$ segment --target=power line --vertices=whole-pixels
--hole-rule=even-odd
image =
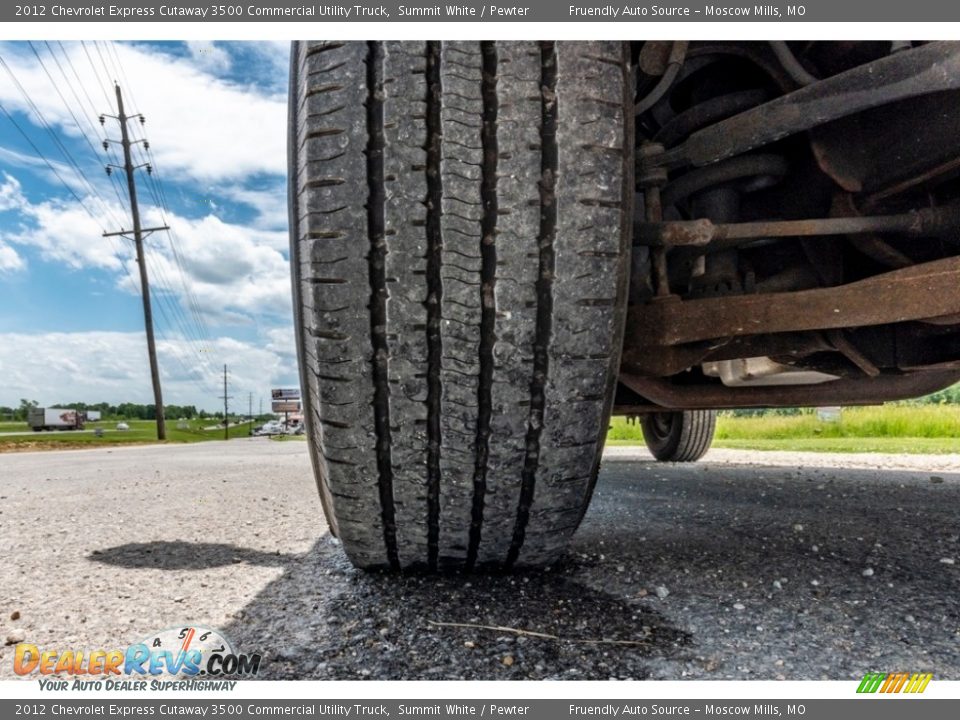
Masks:
[[[100,204],[105,215],[110,216],[112,221],[116,221],[116,217],[108,205],[80,168],[77,162],[58,136],[18,79],[3,57],[0,55],[0,63],[13,81],[24,99],[35,114],[41,125],[48,133],[81,182],[89,190],[91,197],[96,199]]]
[[[30,47],[37,59],[41,67],[53,86],[55,90],[74,122],[78,131],[85,141],[95,161],[99,160],[98,153],[90,139],[80,124],[80,122],[66,98],[61,91],[33,43],[28,41]],[[117,187],[115,182],[111,182],[111,186],[116,194],[119,203],[123,206],[124,202]],[[75,91],[74,96],[80,104]],[[57,61],[55,55],[53,60]]]
[[[179,243],[174,230],[167,230],[167,239],[183,290],[183,297],[186,303],[186,308],[197,328],[200,342],[211,344],[210,333],[196,297],[190,287],[181,254],[177,247]],[[170,224],[167,218],[171,213],[155,157],[148,142],[137,143],[137,150],[154,171],[147,176],[147,187],[160,212],[161,219],[164,225]],[[127,74],[115,43],[105,41],[107,58],[112,53],[111,65],[118,74],[124,77],[125,81],[129,86]],[[131,89],[130,96],[135,103],[135,98]]]
[[[25,139],[37,155],[47,166],[53,173],[64,187],[72,196],[91,219],[95,221],[102,229],[103,225],[101,219],[95,216],[77,194],[73,188],[65,181],[56,168],[31,139],[2,103],[0,103],[0,109],[9,120]]]
[[[77,92],[77,87],[81,90],[86,100],[86,106],[81,109],[80,116],[86,118],[94,136],[101,142],[106,139],[105,134],[101,135],[100,131],[90,118],[98,117],[99,113],[77,69],[62,42],[56,41],[66,63],[73,75],[73,82],[67,75],[50,43],[45,40],[45,45],[56,63],[79,106],[85,105]],[[118,177],[111,175],[110,181],[116,195],[120,198],[122,194]],[[110,145],[108,151],[114,164],[121,164],[113,147]],[[121,206],[126,203],[121,199]]]
[[[85,41],[81,40],[81,45],[97,80],[97,83],[104,94],[105,99],[108,106],[112,106],[112,102],[106,88],[109,85],[104,85],[99,73],[86,45]]]

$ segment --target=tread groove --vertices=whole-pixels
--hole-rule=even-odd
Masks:
[[[477,399],[476,461],[475,465],[472,516],[466,565],[467,570],[472,570],[475,566],[481,539],[490,449],[496,310],[495,296],[497,259],[496,239],[498,206],[497,188],[498,156],[498,112],[497,75],[498,57],[495,42],[481,42],[482,62],[481,96],[483,103],[481,140],[483,159],[480,195],[483,208],[480,249],[482,259],[480,296],[481,310]]]
[[[391,446],[389,384],[389,351],[386,336],[388,290],[386,285],[385,268],[386,258],[384,168],[384,121],[382,88],[383,80],[383,48],[380,42],[369,42],[368,46],[366,115],[367,119],[367,145],[366,154],[368,189],[367,209],[369,242],[370,320],[374,390],[374,411],[378,481],[385,547],[389,564],[395,569],[399,568],[399,561],[396,536]]]
[[[526,454],[521,477],[521,489],[512,540],[505,563],[509,567],[516,563],[525,538],[526,529],[534,496],[535,480],[540,457],[540,445],[545,403],[545,387],[549,369],[549,348],[552,330],[553,296],[553,280],[555,269],[554,242],[557,220],[555,185],[558,162],[558,149],[556,140],[558,109],[559,102],[556,93],[557,70],[555,42],[545,42],[540,45],[541,65],[541,117],[540,138],[541,160],[540,195],[540,225],[538,235],[539,257],[536,287],[537,300],[533,371],[530,384],[530,408],[525,442]]]
[[[427,487],[428,563],[430,570],[436,570],[439,552],[439,521],[441,420],[441,365],[442,349],[441,326],[441,303],[443,290],[441,277],[443,244],[441,222],[443,189],[441,173],[442,141],[441,103],[442,97],[441,64],[441,49],[439,41],[427,42],[426,153],[426,173],[427,195],[426,212],[427,258],[427,419]]]

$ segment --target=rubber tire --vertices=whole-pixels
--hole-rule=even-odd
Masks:
[[[289,154],[291,250],[295,319],[309,446],[326,518],[354,564],[363,568],[464,569],[547,565],[561,553],[582,517],[596,478],[613,399],[625,320],[633,208],[633,136],[628,43],[443,42],[299,43],[292,45]]]
[[[641,422],[644,439],[649,450],[659,462],[693,462],[698,460],[709,450],[715,432],[716,412],[712,410],[692,410],[688,411],[653,413],[645,414]]]

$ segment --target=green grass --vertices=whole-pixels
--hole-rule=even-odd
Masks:
[[[855,453],[915,454],[955,454],[959,452],[958,445],[960,441],[953,438],[908,438],[814,438],[735,440],[715,440],[712,447],[764,451]]]
[[[846,452],[923,453],[960,453],[960,405],[913,405],[904,403],[883,406],[844,408],[839,422],[831,423],[819,421],[813,409],[798,415],[778,415],[736,416],[722,413],[718,418],[714,446],[741,449]],[[634,445],[644,443],[639,424],[629,425],[625,418],[615,418],[608,434],[608,445]]]
[[[275,442],[298,441],[306,441],[306,434],[301,435],[274,435],[270,436],[270,440]]]
[[[131,429],[125,431],[116,431],[116,421],[88,423],[82,432],[41,432],[10,436],[0,436],[0,451],[9,450],[58,449],[152,443],[156,443],[156,427],[153,421],[132,420],[127,422]],[[183,423],[183,428],[177,420],[167,420],[167,443],[189,443],[224,439],[223,429],[203,430],[207,426],[213,426],[216,421],[210,420],[202,421],[196,420]],[[229,428],[229,438],[249,437],[249,422]],[[17,432],[29,429],[22,422],[11,428],[0,428],[0,432]],[[97,437],[93,432],[98,427],[105,431],[103,437]]]

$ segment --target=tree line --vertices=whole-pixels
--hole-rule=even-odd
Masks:
[[[50,403],[49,407],[58,407],[86,411],[99,411],[104,419],[141,420],[156,420],[156,404],[121,403],[113,404],[105,402],[95,403],[73,402]],[[223,418],[223,412],[208,413],[191,405],[164,404],[165,417],[175,419],[214,418]],[[17,421],[26,421],[28,412],[31,407],[39,407],[37,400],[21,399],[19,407],[0,406],[0,419],[7,419]]]

